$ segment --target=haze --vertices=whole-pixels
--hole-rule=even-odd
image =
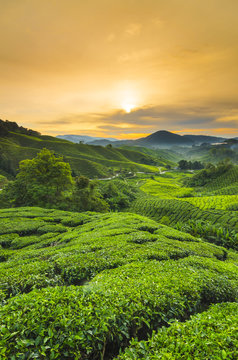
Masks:
[[[205,134],[231,137],[238,136],[238,43],[237,0],[72,0],[0,0],[0,118],[18,122],[20,125],[37,130],[44,134],[75,134],[122,138],[137,138],[158,130],[164,129],[181,134]]]

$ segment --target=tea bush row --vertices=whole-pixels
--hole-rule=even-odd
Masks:
[[[203,210],[214,209],[216,209],[229,210],[230,204],[234,203],[238,203],[238,195],[219,195],[215,196],[205,196],[197,197],[185,198],[181,200],[186,201],[198,207]]]
[[[89,359],[105,359],[117,354],[120,348],[124,349],[132,338],[144,339],[153,331],[164,325],[168,325],[175,320],[187,320],[190,314],[203,310],[210,304],[231,301],[237,301],[237,267],[233,264],[211,259],[206,259],[198,257],[189,257],[176,261],[172,260],[162,261],[141,261],[125,265],[115,269],[106,270],[97,275],[93,280],[80,287],[58,287],[32,291],[28,294],[21,295],[11,298],[0,310],[1,329],[0,352],[2,359]]]
[[[208,220],[215,224],[216,223],[224,224],[228,227],[233,228],[238,224],[238,218],[236,213],[228,211],[222,210],[202,210],[198,207],[190,203],[190,197],[188,201],[183,200],[167,199],[159,199],[154,197],[142,196],[131,204],[130,210],[140,214],[146,216],[150,217],[159,222],[163,216],[168,216],[171,226],[179,222],[186,222],[191,219]]]
[[[185,223],[177,223],[175,227],[181,231],[192,234],[194,236],[200,237],[206,241],[222,246],[233,249],[238,250],[238,235],[237,230],[230,230],[224,226],[220,225],[219,223],[215,224],[215,225],[208,221],[194,220],[190,220]]]
[[[163,225],[158,224],[152,220],[133,214],[122,213],[110,214],[91,214],[87,213],[75,218],[75,222],[85,221],[85,224],[68,227],[64,233],[53,232],[42,234],[20,236],[15,231],[19,230],[14,226],[14,233],[0,235],[0,242],[3,247],[0,251],[0,266],[1,276],[0,285],[2,301],[17,294],[30,291],[35,288],[60,285],[79,285],[88,280],[103,270],[117,267],[132,262],[156,259],[157,260],[178,259],[193,255],[229,261],[231,253],[222,248],[203,242],[189,235]],[[68,213],[61,212],[56,216],[59,221],[59,214],[63,223],[69,224]],[[18,216],[20,229],[25,219]],[[26,217],[28,213],[25,208],[22,212]],[[18,209],[18,215],[22,211]],[[39,218],[35,217],[37,223]]]
[[[174,322],[169,328],[163,327],[148,340],[139,342],[134,340],[121,356],[117,357],[117,360],[137,360],[141,359],[146,360],[169,359],[173,360],[186,359],[215,359],[213,360],[230,359],[238,359],[238,303],[225,303],[211,306],[209,310],[197,315],[192,316],[192,318],[184,323]]]

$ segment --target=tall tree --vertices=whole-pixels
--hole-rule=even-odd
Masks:
[[[95,182],[91,181],[85,176],[79,176],[81,177],[76,177],[75,182],[74,188],[72,194],[71,209],[75,211],[94,211],[103,212],[108,211],[109,207],[108,203],[103,199],[101,194],[97,189]]]
[[[43,149],[35,158],[21,161],[19,167],[19,172],[14,182],[10,184],[9,189],[13,199],[13,203],[16,205],[32,205],[47,206],[57,204],[62,200],[62,192],[70,188],[73,184],[71,173],[71,169],[69,164],[64,162],[62,156],[57,156],[51,151],[47,149]]]

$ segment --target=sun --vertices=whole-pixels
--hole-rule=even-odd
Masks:
[[[130,103],[123,103],[122,106],[123,110],[127,113],[130,113],[135,107],[135,105]]]

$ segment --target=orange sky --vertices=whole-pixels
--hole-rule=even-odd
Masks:
[[[155,131],[164,129],[180,133],[195,133],[221,135],[233,137],[238,135],[238,1],[233,0],[0,0],[0,118],[18,122],[19,124],[39,131],[44,134],[81,134],[97,136],[124,138],[136,138]]]

